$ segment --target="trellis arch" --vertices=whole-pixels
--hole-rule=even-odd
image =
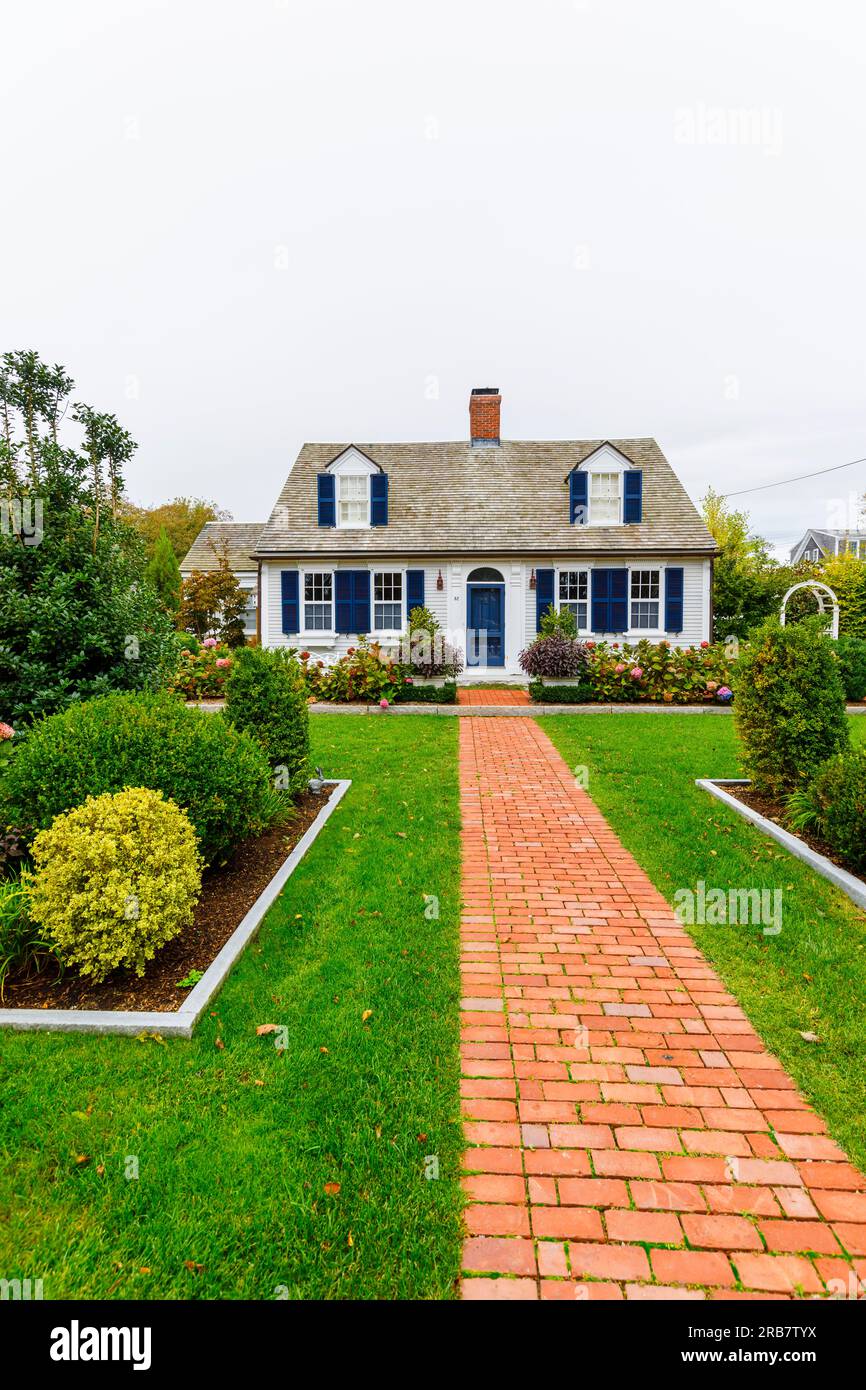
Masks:
[[[783,627],[786,623],[786,609],[788,601],[795,592],[805,588],[813,591],[817,599],[819,611],[823,615],[826,611],[826,599],[829,598],[832,608],[831,636],[835,639],[839,634],[839,615],[840,611],[837,597],[832,589],[825,583],[815,580],[800,581],[789,588],[782,601],[780,616],[780,623]]]

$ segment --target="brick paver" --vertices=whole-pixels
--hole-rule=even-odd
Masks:
[[[516,717],[506,721],[471,717],[460,721],[463,888],[462,1101],[467,1144],[464,1297],[474,1299],[788,1298],[866,1293],[866,1180],[846,1159],[674,916],[533,719]]]
[[[490,707],[497,706],[510,706],[519,705],[532,706],[528,690],[520,688],[506,689],[483,689],[458,687],[457,694],[457,703],[461,705],[484,706]]]

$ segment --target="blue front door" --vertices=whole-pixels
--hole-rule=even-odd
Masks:
[[[505,666],[504,638],[504,585],[476,583],[468,585],[467,616],[467,665]]]

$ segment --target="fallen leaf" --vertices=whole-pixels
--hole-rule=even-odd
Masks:
[[[188,1270],[197,1274],[202,1272],[204,1269],[204,1265],[190,1260],[184,1260],[184,1267]]]
[[[151,1267],[139,1267],[139,1273],[144,1274],[151,1274]]]
[[[347,1237],[347,1244],[349,1248],[353,1247],[354,1243],[353,1235],[350,1230]]]
[[[89,1155],[83,1154],[79,1154],[75,1156],[75,1165],[82,1166],[90,1163],[91,1159]]]
[[[407,833],[405,832],[396,832],[397,837],[400,838],[407,838]]]
[[[104,1176],[105,1168],[104,1164],[100,1163],[95,1170],[100,1177]]]
[[[376,1125],[374,1130],[376,1139],[380,1139],[382,1134],[382,1129],[381,1125]]]
[[[323,1046],[321,1047],[320,1048],[320,1053],[324,1054],[328,1054],[329,1053],[329,1049],[327,1047]]]
[[[254,1085],[259,1087],[263,1087],[264,1085],[265,1084],[263,1080],[255,1080]]]
[[[362,1014],[362,1023],[366,1022],[372,1015],[373,1011],[372,1009],[366,1009]]]
[[[820,1042],[819,1036],[813,1032],[805,1031],[800,1031],[800,1035],[803,1040],[810,1043],[816,1043]]]
[[[332,1196],[338,1195],[341,1189],[341,1184],[337,1182],[329,1182],[324,1185],[324,1191],[327,1195]]]
[[[427,1138],[427,1133],[419,1133],[416,1137],[418,1142],[426,1142]]]
[[[275,1032],[278,1028],[278,1025],[271,1023],[257,1026],[256,1031],[257,1037]]]
[[[224,1050],[225,1046],[224,1042],[220,1037],[216,1037],[214,1041],[215,1047],[220,1050]]]

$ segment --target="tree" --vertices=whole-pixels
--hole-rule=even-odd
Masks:
[[[153,557],[147,566],[145,573],[148,580],[158,595],[165,611],[174,621],[179,613],[181,602],[182,580],[177,558],[165,528],[163,526],[157,540]]]
[[[98,413],[80,402],[69,408],[74,383],[63,367],[44,364],[34,350],[4,353],[0,362],[0,709],[5,720],[17,724],[83,699],[113,690],[156,687],[172,662],[175,644],[170,623],[144,573],[144,546],[136,533],[120,516],[124,468],[137,446],[113,415]],[[62,423],[76,442],[61,442]]]
[[[180,622],[183,629],[192,633],[201,640],[212,635],[231,646],[242,646],[245,641],[243,615],[247,602],[247,596],[229,564],[227,545],[220,550],[212,546],[217,559],[217,569],[209,571],[193,571],[183,583]]]
[[[748,513],[728,508],[724,498],[710,489],[701,502],[704,519],[720,551],[714,562],[713,593],[714,639],[724,641],[730,634],[742,639],[769,616],[778,616],[784,594],[792,585],[815,574],[814,567],[805,562],[795,567],[775,563],[765,539],[750,534]],[[795,618],[808,611],[814,612],[814,605],[795,600],[790,608],[790,617]]]
[[[837,596],[840,609],[840,635],[866,639],[866,562],[857,559],[850,551],[838,556],[826,557],[821,566],[820,578],[827,583]]]
[[[153,557],[161,531],[165,529],[178,561],[184,558],[198,535],[206,523],[212,521],[231,521],[231,514],[217,506],[214,502],[192,497],[177,497],[168,502],[149,508],[139,507],[126,500],[122,503],[124,514],[144,539],[149,559]]]

